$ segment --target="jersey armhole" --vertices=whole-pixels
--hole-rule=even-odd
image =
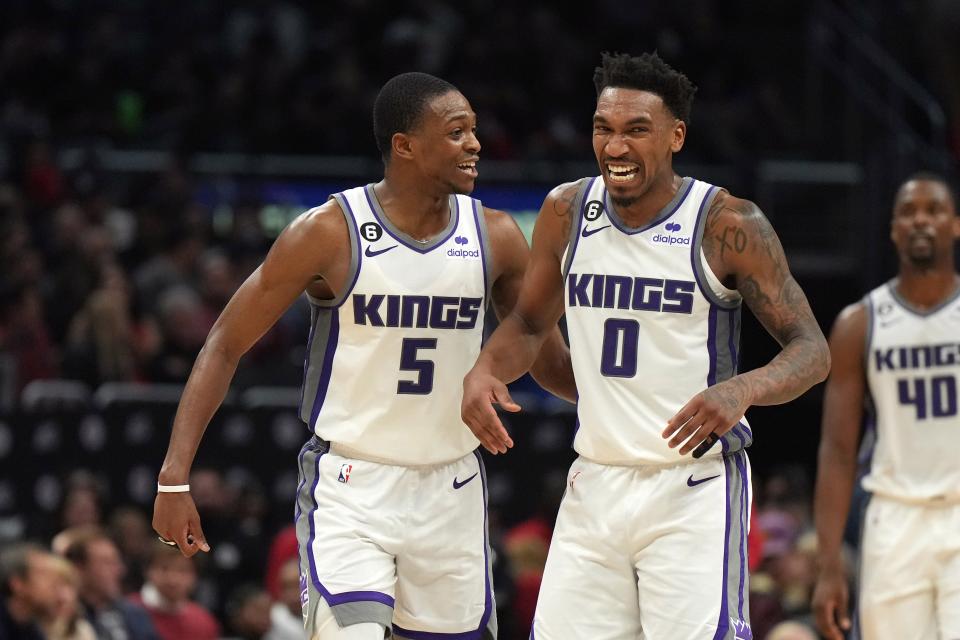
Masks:
[[[472,206],[480,247],[484,281],[484,298],[483,308],[488,308],[491,302],[493,282],[493,256],[483,206],[480,200],[474,198],[470,198]]]
[[[740,307],[742,298],[737,290],[726,288],[710,267],[705,258],[702,247],[702,241],[708,213],[721,188],[710,186],[699,208],[693,238],[690,257],[696,281],[701,292],[710,303],[723,309],[732,309]]]
[[[865,373],[869,371],[869,356],[872,344],[874,324],[874,310],[871,296],[869,293],[862,298],[865,309],[866,324],[863,360],[864,368]]]
[[[571,217],[571,226],[567,243],[566,255],[563,263],[562,272],[562,278],[565,281],[572,265],[579,238],[581,221],[583,214],[582,208],[587,195],[598,177],[581,179],[577,195],[572,206]]]
[[[358,230],[355,218],[346,198],[343,193],[331,194],[328,199],[335,199],[339,206],[347,227],[350,243],[350,264],[345,282],[350,282],[340,294],[331,299],[320,299],[306,293],[308,301],[313,305],[323,308],[336,308],[342,305],[354,287],[359,275],[361,256]]]

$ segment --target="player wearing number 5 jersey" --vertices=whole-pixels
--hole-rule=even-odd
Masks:
[[[814,602],[819,630],[830,640],[842,639],[842,631],[855,626],[864,640],[960,638],[960,467],[955,449],[960,427],[957,396],[960,377],[960,276],[955,272],[954,245],[960,234],[960,223],[952,194],[943,177],[921,173],[902,183],[895,198],[890,234],[899,255],[899,277],[871,291],[864,299],[840,312],[830,338],[834,367],[826,389],[816,491],[815,512],[821,561]],[[842,532],[847,518],[856,470],[857,444],[864,421],[873,438],[870,465],[861,483],[870,496],[862,527],[859,596],[856,616],[850,617],[846,574],[840,552]]]
[[[393,77],[381,90],[374,107],[375,136],[385,164],[383,181],[335,194],[328,202],[301,215],[282,232],[262,265],[238,290],[211,331],[183,393],[159,484],[184,486],[202,433],[225,393],[238,360],[296,298],[306,291],[313,311],[305,365],[301,414],[314,434],[299,455],[300,479],[296,516],[305,629],[312,640],[380,640],[385,637],[480,640],[497,637],[486,525],[486,481],[476,439],[460,418],[461,380],[480,351],[485,309],[490,305],[503,317],[516,301],[528,257],[527,243],[512,218],[469,197],[476,178],[480,145],[476,137],[476,117],[464,96],[447,82],[420,72]],[[163,493],[155,502],[154,527],[162,537],[175,541],[187,556],[208,548],[190,493]],[[557,328],[530,371],[544,386],[571,400],[576,395],[567,350]]]
[[[578,393],[577,453],[551,543],[531,637],[540,640],[694,640],[750,638],[746,566],[746,538],[750,507],[748,446],[753,435],[743,416],[749,405],[786,403],[826,376],[829,363],[826,343],[801,290],[790,273],[777,236],[758,207],[707,183],[675,174],[671,160],[684,144],[694,88],[688,79],[653,54],[605,56],[594,77],[598,98],[593,120],[593,142],[601,176],[559,186],[547,196],[535,226],[531,261],[517,306],[490,339],[464,383],[463,418],[481,439],[508,446],[507,437],[489,402],[494,399],[510,404],[503,384],[523,373],[565,309]],[[742,300],[784,348],[769,364],[754,371],[737,374],[739,318]]]

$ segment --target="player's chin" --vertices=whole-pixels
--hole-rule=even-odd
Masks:
[[[476,179],[475,177],[468,177],[458,176],[457,178],[448,182],[448,185],[452,193],[463,195],[468,195],[472,193],[475,187]]]

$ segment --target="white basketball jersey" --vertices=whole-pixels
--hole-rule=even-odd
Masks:
[[[630,228],[617,216],[601,178],[583,179],[564,262],[566,318],[578,395],[578,428],[573,445],[579,455],[604,464],[675,464],[682,459],[661,435],[669,419],[697,393],[736,374],[740,325],[740,296],[721,285],[702,256],[701,241],[706,214],[718,188],[686,177],[676,195],[644,228]],[[707,455],[744,449],[752,442],[752,433],[744,418]]]
[[[430,465],[460,459],[480,444],[460,418],[463,378],[479,356],[489,285],[490,256],[481,202],[461,195],[450,197],[451,216],[447,228],[432,240],[421,244],[392,225],[377,201],[372,184],[334,195],[345,215],[351,239],[351,283],[334,301],[312,300],[312,326],[307,349],[301,415],[318,436],[356,457],[402,465]]]
[[[871,291],[865,298],[868,315],[868,327],[865,365],[872,409],[868,414],[868,428],[875,428],[876,434],[869,470],[862,484],[869,491],[895,499],[911,502],[960,502],[960,465],[956,450],[960,427],[958,412],[958,381],[960,377],[960,290],[934,309],[919,312],[899,295],[894,280]]]

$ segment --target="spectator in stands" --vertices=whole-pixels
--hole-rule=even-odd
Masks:
[[[45,617],[40,623],[47,640],[96,640],[96,633],[92,625],[83,616],[80,605],[79,596],[79,575],[71,563],[62,557],[58,556],[51,556],[57,576],[56,592],[57,596],[57,604],[55,615]]]
[[[93,625],[100,640],[160,640],[148,614],[141,606],[123,599],[121,583],[125,568],[116,545],[103,531],[97,528],[86,528],[71,536],[66,551],[66,556],[78,570],[81,578],[81,598],[87,618]]]
[[[56,615],[59,594],[57,588],[58,576],[52,554],[33,544],[20,543],[0,551],[0,640],[45,640],[39,623]]]
[[[302,640],[305,634],[302,610],[300,573],[298,558],[290,558],[281,566],[278,577],[279,593],[275,598],[270,610],[271,630],[269,634],[269,640]]]
[[[144,580],[143,572],[149,561],[151,555],[151,551],[156,540],[149,525],[149,521],[145,513],[136,507],[122,506],[112,511],[109,520],[109,532],[116,544],[127,569],[123,582],[123,593],[130,593],[141,590]]]
[[[46,325],[43,306],[39,288],[36,284],[3,282],[0,286],[0,353],[5,352],[13,358],[16,381],[16,388],[18,392],[32,380],[58,377],[59,367],[57,350]]]
[[[100,526],[103,521],[103,490],[97,478],[87,470],[76,470],[67,478],[64,498],[61,507],[61,520],[60,524],[63,530],[74,530],[85,527]]]
[[[227,602],[226,611],[230,627],[235,635],[243,640],[270,640],[267,636],[271,629],[271,619],[270,614],[271,602],[268,594],[258,586],[250,584],[242,584],[231,593]]]
[[[66,338],[64,370],[69,377],[82,380],[92,385],[108,381],[134,381],[142,375],[143,361],[160,345],[157,330],[152,322],[138,322],[133,316],[130,284],[125,273],[117,263],[109,261],[100,266],[100,282],[86,299],[82,307],[72,318]]]
[[[193,559],[183,556],[178,550],[155,541],[151,546],[151,555],[146,570],[146,581],[139,593],[132,595],[131,600],[147,610],[161,640],[216,640],[220,633],[219,625],[211,613],[190,599],[197,580],[197,574]]]
[[[290,559],[299,559],[299,549],[296,534],[296,530],[294,524],[289,524],[275,534],[269,548],[264,585],[270,596],[275,600],[280,600],[281,584],[280,573]]]

